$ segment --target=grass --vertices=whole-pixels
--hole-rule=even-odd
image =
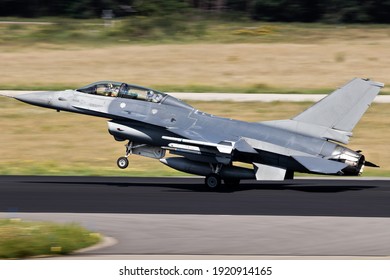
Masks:
[[[74,49],[46,49],[37,47],[7,52],[0,45],[0,58],[5,71],[0,77],[0,88],[27,89],[47,88],[60,89],[67,87],[76,88],[100,80],[115,80],[165,89],[180,89],[200,91],[204,90],[257,92],[268,91],[322,92],[339,87],[354,77],[369,77],[385,83],[389,83],[390,58],[387,54],[389,41],[374,45],[364,43],[343,45],[338,42],[311,45],[295,44],[232,44],[228,45],[212,44],[178,45],[152,45],[147,46],[135,45]],[[342,47],[349,54],[342,63],[334,62],[334,56]],[[231,56],[237,57],[236,61],[231,61]]]
[[[134,35],[126,20],[118,21],[111,27],[105,27],[97,20],[41,19],[45,21],[57,21],[61,24],[49,25],[22,25],[0,24],[0,58],[5,71],[0,77],[0,88],[19,89],[61,89],[65,87],[75,88],[99,80],[117,80],[154,87],[169,91],[190,91],[201,92],[206,91],[229,92],[276,92],[325,93],[345,83],[353,77],[367,77],[389,84],[390,56],[387,55],[390,42],[390,29],[388,25],[344,25],[268,23],[248,21],[198,20],[202,30],[195,36],[191,26],[173,33],[160,31],[150,21],[148,29],[152,33]],[[149,19],[139,19],[141,25],[145,23]]]
[[[19,174],[30,175],[80,175],[115,176],[179,176],[186,175],[169,168],[155,160],[137,156],[131,156],[129,169],[119,170],[116,165],[116,159],[125,153],[124,142],[116,142],[107,132],[106,119],[73,114],[64,112],[58,113],[54,111],[25,104],[9,98],[0,97],[0,126],[2,130],[0,137],[0,174],[13,175]],[[390,136],[390,104],[373,104],[356,128],[349,147],[355,150],[361,149],[368,160],[380,165],[381,169],[371,168],[366,168],[364,175],[375,176],[390,176],[390,159],[386,153],[390,148],[388,140]],[[258,121],[291,118],[312,104],[308,102],[297,103],[279,102],[267,103],[257,102],[245,103],[223,102],[189,102],[194,106],[203,111],[222,116],[249,121]]]
[[[355,41],[374,38],[379,39],[388,38],[389,30],[387,25],[348,24],[294,23],[260,22],[242,18],[226,19],[206,17],[201,15],[189,16],[167,15],[160,17],[135,16],[113,20],[109,26],[103,19],[97,19],[41,18],[26,21],[42,22],[47,24],[20,24],[26,19],[12,18],[0,18],[0,22],[9,22],[0,24],[1,42],[5,45],[14,45],[23,46],[27,44],[39,44],[43,42],[59,45],[64,45],[68,46],[74,44],[88,46],[100,45],[133,44],[153,44],[157,42],[165,44],[180,43],[189,44],[201,42],[230,44],[235,43],[300,43],[325,42],[332,39]]]
[[[29,222],[18,219],[0,219],[0,259],[7,259],[24,258],[43,255],[49,255],[68,254],[76,250],[90,246],[100,241],[99,234],[90,232],[76,224],[58,224],[46,222]]]

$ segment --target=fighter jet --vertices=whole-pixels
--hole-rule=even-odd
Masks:
[[[372,102],[384,84],[367,79],[355,78],[306,110],[291,119],[259,122],[248,122],[215,116],[201,111],[170,95],[153,89],[121,82],[103,81],[93,83],[75,90],[30,93],[13,96],[18,100],[31,104],[61,111],[66,111],[100,117],[108,119],[108,132],[118,141],[127,141],[125,154],[117,160],[118,167],[123,169],[129,166],[128,157],[133,154],[153,158],[172,168],[192,174],[205,176],[205,185],[211,189],[216,189],[225,186],[237,186],[243,179],[270,180],[294,179],[294,172],[348,176],[356,176],[362,174],[364,166],[379,167],[367,161],[361,151],[354,151],[342,145],[348,143],[353,129]],[[238,162],[250,164],[253,168],[237,167]],[[168,153],[174,156],[165,157]]]

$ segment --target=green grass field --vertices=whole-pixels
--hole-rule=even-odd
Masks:
[[[115,80],[144,85],[168,91],[268,92],[281,92],[325,93],[345,83],[354,77],[367,77],[389,84],[390,60],[388,53],[390,45],[390,27],[386,25],[344,25],[268,23],[249,21],[230,22],[226,21],[201,20],[195,23],[184,21],[179,24],[190,25],[175,32],[164,31],[144,17],[133,22],[119,20],[110,27],[105,27],[100,20],[77,20],[48,18],[38,20],[54,22],[54,25],[34,25],[0,24],[0,58],[4,71],[0,77],[0,89],[51,89],[76,88],[98,80]],[[128,25],[135,24],[141,31],[135,31]]]
[[[45,222],[33,222],[23,221],[19,219],[0,219],[0,259],[7,259],[26,258],[36,256],[61,255],[68,254],[76,250],[96,244],[101,239],[100,235],[89,231],[76,224],[60,224]]]

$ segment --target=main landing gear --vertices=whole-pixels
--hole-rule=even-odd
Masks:
[[[210,164],[211,170],[212,168],[212,173],[208,174],[205,178],[205,185],[211,190],[217,190],[222,188],[222,178],[219,174],[222,168],[222,164],[220,164],[214,165]],[[224,187],[229,188],[238,186],[240,183],[240,179],[236,178],[223,178],[224,186]]]
[[[223,179],[224,185],[222,185],[222,179],[220,175],[216,173],[211,173],[205,177],[205,185],[211,190],[217,190],[222,188],[223,187],[227,188],[231,188],[239,186],[240,182],[240,179],[232,178],[225,178]]]
[[[221,184],[221,178],[219,174],[215,173],[211,173],[205,177],[205,184],[208,188],[212,190],[216,190],[216,189],[220,188]]]
[[[209,163],[212,173],[208,174],[205,178],[205,184],[209,189],[214,190],[219,189],[221,185],[221,177],[219,174],[222,168],[222,164],[213,164]]]

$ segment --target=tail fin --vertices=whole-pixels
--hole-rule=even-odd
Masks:
[[[360,119],[384,85],[383,83],[376,82],[366,79],[355,78],[344,86],[336,90],[309,108],[292,119],[296,121],[320,126],[342,131],[347,132],[351,132]]]
[[[384,84],[364,79],[355,78],[344,86],[336,90],[303,112],[291,119],[287,120],[282,120],[262,122],[264,124],[316,137],[319,137],[347,144],[352,133],[353,129],[372,102]]]

